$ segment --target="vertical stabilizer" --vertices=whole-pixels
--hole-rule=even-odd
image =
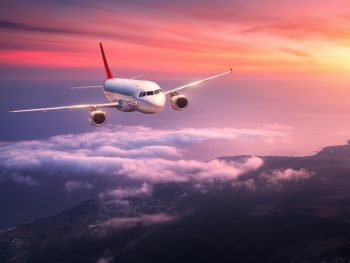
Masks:
[[[108,65],[106,57],[104,51],[102,44],[103,43],[99,43],[100,45],[101,52],[103,60],[106,73],[108,79],[114,78],[113,77],[113,76]]]

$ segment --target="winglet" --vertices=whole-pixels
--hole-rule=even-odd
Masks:
[[[113,78],[113,76],[108,65],[106,57],[104,51],[103,47],[101,42],[99,43],[100,47],[103,60],[106,73],[108,79],[109,79]]]
[[[230,65],[230,71],[232,74],[233,70],[232,67]]]

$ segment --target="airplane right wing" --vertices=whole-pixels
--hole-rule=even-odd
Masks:
[[[175,88],[171,90],[163,92],[166,94],[170,94],[186,88],[192,87],[204,82],[208,81],[209,80],[214,79],[227,74],[231,74],[233,71],[231,67],[230,66],[230,70],[223,73],[222,73],[212,76],[206,78],[201,80],[192,82],[188,84]]]
[[[68,110],[79,109],[88,108],[96,110],[96,109],[101,108],[115,108],[119,106],[119,103],[117,102],[111,102],[113,103],[95,104],[84,104],[80,105],[62,106],[56,107],[40,108],[30,109],[18,110],[8,111],[13,113],[24,112],[38,112],[36,111],[44,112],[54,110],[64,110],[64,109]]]

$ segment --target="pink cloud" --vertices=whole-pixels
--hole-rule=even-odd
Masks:
[[[109,48],[110,58],[117,58],[124,68],[136,70],[148,70],[150,58],[152,58],[152,68],[157,72],[162,71],[166,68],[168,72],[207,72],[221,69],[223,65],[238,64],[246,71],[265,71],[267,67],[277,70],[282,66],[296,69],[303,63],[319,53],[314,47],[324,44],[348,45],[347,37],[349,33],[347,15],[344,10],[349,4],[305,2],[294,3],[270,1],[262,6],[257,0],[249,3],[235,2],[220,4],[209,2],[202,3],[200,10],[191,3],[168,3],[153,2],[146,5],[122,2],[117,5],[109,4],[107,9],[102,4],[84,5],[76,11],[70,4],[62,3],[63,9],[53,9],[49,4],[32,5],[27,7],[31,12],[20,13],[8,11],[0,23],[1,29],[6,33],[3,37],[5,45],[0,53],[0,61],[5,65],[21,65],[47,67],[101,67],[101,62],[97,52],[96,39],[103,40]],[[13,4],[9,3],[3,6],[4,10],[15,10]],[[17,39],[25,39],[25,46]],[[293,63],[295,56],[301,60]],[[38,8],[45,11],[38,14]],[[66,19],[61,19],[63,12]],[[310,63],[309,68],[314,66]]]
[[[315,173],[307,170],[305,169],[294,170],[294,169],[289,168],[284,170],[277,169],[270,172],[265,172],[260,175],[260,177],[266,180],[269,186],[274,187],[281,187],[283,183],[287,182],[296,181],[303,181],[309,179],[313,176],[315,175]]]
[[[204,162],[193,160],[174,160],[176,161],[159,159],[155,160],[146,159],[135,162],[127,162],[123,163],[120,173],[127,174],[131,179],[144,180],[154,183],[161,182],[178,182],[201,181],[210,181],[215,179],[224,181],[237,179],[242,174],[258,169],[263,163],[262,159],[255,157],[250,157],[244,163],[234,162],[228,162],[216,160],[216,159],[209,162]]]
[[[137,226],[145,226],[145,227],[157,224],[162,224],[170,222],[178,219],[178,216],[171,215],[163,213],[153,214],[143,215],[135,217],[116,217],[105,221],[97,225],[98,229],[98,233],[101,235],[105,235],[113,231],[123,230],[131,228]]]

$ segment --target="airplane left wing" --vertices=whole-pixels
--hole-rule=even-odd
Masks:
[[[199,84],[207,81],[224,75],[229,74],[233,72],[232,68],[230,68],[230,70],[223,73],[218,74],[201,80],[192,82],[188,84],[178,87],[168,91],[164,92],[165,94],[169,94],[175,92],[176,92],[183,89],[195,86]]]
[[[71,87],[70,89],[74,90],[75,89],[82,89],[97,88],[103,88],[103,86],[101,85],[96,85],[94,86],[85,86]]]
[[[68,110],[79,109],[88,108],[96,110],[96,109],[101,108],[112,108],[120,106],[118,102],[111,102],[113,103],[95,104],[88,104],[76,105],[66,106],[54,107],[42,108],[28,109],[22,110],[18,110],[8,111],[11,112],[15,113],[20,112],[32,112],[39,111],[44,112],[54,110],[62,110],[66,109]]]

